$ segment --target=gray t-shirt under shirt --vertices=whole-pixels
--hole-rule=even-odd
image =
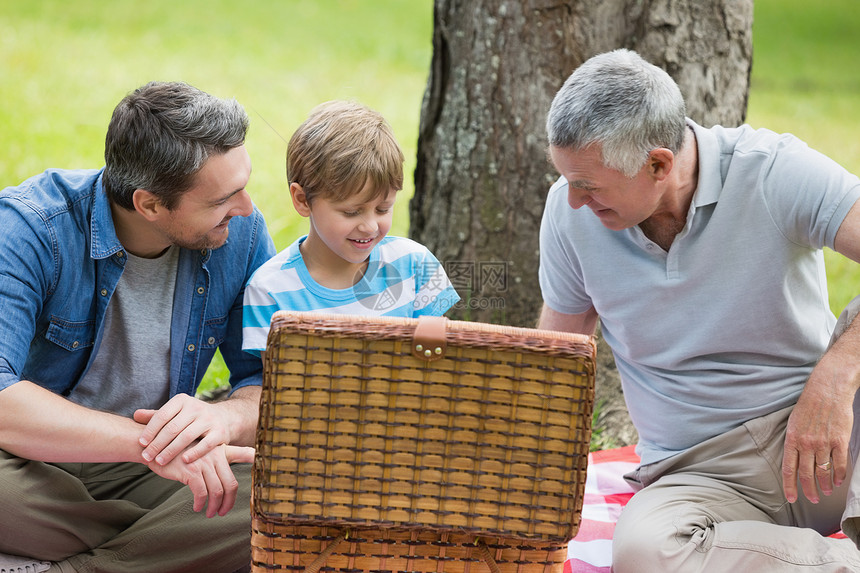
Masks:
[[[179,248],[172,246],[158,258],[146,259],[127,254],[127,262],[107,309],[102,340],[96,356],[89,369],[68,398],[74,402],[91,408],[131,417],[135,409],[144,408],[156,409],[165,403],[169,396],[170,334],[173,300],[178,263]]]

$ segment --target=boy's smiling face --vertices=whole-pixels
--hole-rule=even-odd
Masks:
[[[325,274],[340,269],[354,279],[357,266],[363,266],[369,258],[371,251],[389,232],[392,222],[393,207],[396,199],[396,190],[392,189],[381,195],[374,194],[367,186],[359,193],[343,201],[333,201],[320,197],[314,199],[311,205],[307,204],[303,191],[290,186],[294,204],[298,212],[310,219],[310,228],[307,238],[302,245],[302,254],[313,276],[313,267],[325,266],[329,270]]]

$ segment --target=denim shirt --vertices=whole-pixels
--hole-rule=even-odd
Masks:
[[[56,393],[67,396],[90,367],[103,338],[105,313],[128,258],[116,235],[108,199],[103,188],[101,170],[50,170],[0,192],[0,223],[4,245],[0,252],[0,391],[24,378]],[[255,269],[276,253],[262,215],[255,207],[252,216],[230,219],[228,240],[220,249],[180,250],[171,326],[170,396],[182,393],[193,395],[218,348],[229,368],[231,389],[262,383],[262,361],[241,350],[242,307],[244,286]]]

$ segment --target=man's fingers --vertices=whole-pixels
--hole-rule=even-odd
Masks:
[[[843,482],[847,474],[847,451],[834,449],[832,453],[819,453],[815,455],[801,455],[794,449],[786,448],[782,466],[783,488],[786,500],[793,504],[798,498],[798,483],[803,494],[813,503],[818,503],[820,499],[820,494],[831,495],[835,487],[839,487]]]
[[[141,410],[135,415],[142,420],[150,414],[150,418],[140,437],[140,442],[144,449],[142,453],[144,460],[148,462],[154,461],[162,466],[181,454],[184,463],[192,463],[201,458],[220,444],[230,441],[229,423],[223,413],[215,408],[187,395],[178,395],[173,398],[153,415],[147,411]]]
[[[212,465],[203,463],[202,468],[203,479],[207,482],[207,505],[206,516],[209,518],[213,517],[220,511],[225,490],[224,484],[222,483],[217,471]]]
[[[174,398],[169,401],[152,415],[146,425],[139,439],[140,444],[145,447],[149,445],[160,433],[162,429],[166,425],[181,411],[181,404]]]
[[[832,494],[833,488],[833,465],[830,450],[817,451],[814,457],[814,474],[821,491],[824,495],[828,495]]]
[[[786,445],[782,466],[783,489],[786,499],[789,503],[794,503],[797,499],[797,470],[798,458],[796,450]]]
[[[200,434],[195,428],[193,417],[179,415],[170,420],[162,429],[156,437],[142,452],[144,459],[148,461],[154,460],[161,465],[166,464],[196,440]]]
[[[193,511],[200,512],[206,505],[209,494],[204,476],[200,474],[192,474],[188,481],[188,485],[193,495]]]
[[[148,424],[157,411],[152,409],[137,409],[133,414],[133,419],[137,422],[141,424]]]
[[[833,467],[833,481],[834,487],[838,487],[842,485],[847,476],[848,470],[848,448],[836,448],[831,452]]]
[[[225,452],[228,463],[254,463],[255,450],[253,447],[225,445]]]
[[[223,487],[223,494],[217,514],[224,517],[233,507],[236,501],[238,494],[239,483],[226,460],[219,460],[215,467],[220,481]]]
[[[818,485],[816,479],[816,474],[815,459],[814,454],[803,454],[799,456],[799,461],[797,470],[797,474],[803,494],[813,503],[818,503],[819,497]]]
[[[216,515],[225,516],[234,505],[238,495],[239,483],[232,471],[226,457],[227,445],[222,448],[212,451],[209,458],[209,463],[202,463],[202,473],[207,485],[208,498],[206,516],[210,519]]]
[[[182,459],[187,463],[192,463],[204,456],[210,451],[221,445],[217,439],[210,434],[208,434],[201,439],[200,439],[199,443],[189,448],[182,453]]]

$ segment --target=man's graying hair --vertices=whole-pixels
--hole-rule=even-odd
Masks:
[[[546,122],[550,146],[580,150],[594,144],[601,145],[604,165],[629,177],[635,176],[644,164],[651,150],[662,147],[677,154],[682,146],[685,134],[685,104],[679,88],[672,78],[663,70],[645,61],[636,52],[621,49],[594,56],[576,69],[555,96]]]
[[[130,210],[134,209],[132,199],[135,189],[144,189],[154,194],[167,209],[173,209],[183,193],[192,187],[196,175],[210,156],[224,153],[244,143],[249,121],[246,113],[240,104],[234,100],[219,99],[187,84],[179,82],[151,82],[128,94],[115,108],[106,134],[104,185],[108,198],[117,205]]]

